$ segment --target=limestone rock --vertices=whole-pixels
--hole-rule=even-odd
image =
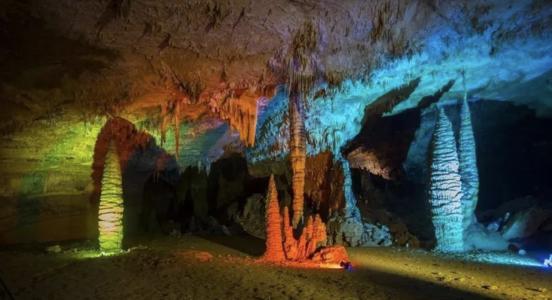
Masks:
[[[331,242],[335,244],[343,244],[354,247],[363,246],[390,246],[393,242],[392,236],[387,226],[383,225],[378,226],[373,224],[360,222],[357,219],[351,218],[333,217],[330,221],[328,226],[330,231],[331,238],[332,238]]]
[[[523,238],[528,237],[535,233],[542,224],[548,219],[552,217],[552,211],[546,210],[537,206],[534,206],[527,209],[514,213],[504,225],[500,232],[505,239],[509,240],[519,238]]]
[[[342,262],[348,262],[349,260],[348,254],[344,246],[332,246],[330,247],[326,247],[321,249],[315,253],[312,258],[313,261],[318,262],[332,264],[339,264]]]
[[[490,230],[478,223],[473,223],[465,230],[464,237],[464,249],[468,251],[473,250],[496,251],[503,251],[508,249],[508,242],[498,232]]]
[[[236,217],[236,222],[241,225],[244,231],[253,236],[262,239],[266,239],[265,229],[266,231],[265,210],[265,196],[259,194],[255,194],[247,198],[245,205],[241,214]]]

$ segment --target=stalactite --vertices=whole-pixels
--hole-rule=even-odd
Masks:
[[[236,98],[228,98],[220,108],[219,112],[219,116],[230,124],[231,127],[238,131],[240,138],[245,145],[249,147],[254,145],[255,141],[258,112],[258,106],[257,101],[259,98],[254,92],[247,90],[238,97]]]
[[[454,135],[451,123],[441,107],[438,111],[438,119],[433,136],[432,147],[432,154],[430,168],[429,199],[431,208],[433,225],[435,229],[436,245],[436,250],[448,252],[463,251],[463,227],[462,223],[463,219],[461,202],[462,194],[461,179],[459,173],[459,164],[458,157]]]
[[[462,189],[463,195],[462,199],[463,219],[464,230],[475,221],[475,215],[474,213],[478,202],[479,180],[476,155],[476,147],[469,107],[465,96],[461,106],[460,115],[459,149],[459,156],[460,172],[462,183]]]
[[[285,260],[285,257],[283,249],[282,236],[282,226],[278,196],[273,174],[269,181],[269,186],[266,198],[266,248],[264,258],[269,261],[281,261]]]
[[[173,127],[175,143],[175,156],[177,159],[179,155],[180,141],[180,132],[181,112],[181,101],[177,100],[175,104],[175,109]]]
[[[299,97],[292,95],[289,106],[290,110],[290,156],[292,172],[292,187],[293,191],[292,214],[292,224],[295,229],[303,220],[304,201],[305,169],[306,159],[306,154],[305,135],[303,119],[300,107]]]
[[[119,159],[113,142],[111,142],[107,151],[101,185],[101,192],[98,217],[99,240],[101,252],[112,252],[121,250],[123,235],[123,212],[122,179]]]

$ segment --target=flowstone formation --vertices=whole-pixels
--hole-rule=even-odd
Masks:
[[[101,252],[108,253],[122,250],[123,228],[123,214],[124,210],[123,203],[122,180],[120,164],[113,141],[111,142],[107,151],[101,185],[101,191],[98,218],[99,242]]]
[[[460,174],[462,183],[462,195],[463,225],[464,230],[474,223],[477,222],[475,218],[475,210],[478,202],[479,182],[476,154],[476,148],[469,106],[466,97],[463,98],[460,113],[460,125],[458,149]]]
[[[459,163],[454,134],[452,129],[452,125],[442,108],[438,108],[438,119],[433,136],[432,146],[432,154],[430,168],[429,199],[431,207],[432,219],[435,231],[436,244],[435,248],[437,251],[450,252],[457,252],[463,250],[463,218],[461,201],[462,197],[462,189],[461,178],[459,172]]]

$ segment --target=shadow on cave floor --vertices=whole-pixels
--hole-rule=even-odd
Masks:
[[[181,238],[161,237],[155,240],[145,241],[143,246],[121,255],[83,258],[83,253],[71,251],[48,255],[17,251],[0,251],[0,275],[16,299],[124,299],[345,299],[531,299],[552,297],[551,292],[546,290],[552,282],[552,273],[538,268],[515,267],[459,262],[422,251],[409,251],[386,248],[362,248],[348,249],[355,268],[350,273],[340,269],[316,269],[288,268],[265,264],[248,255],[262,249],[262,241],[244,237],[213,236],[209,237],[186,236]]]
[[[264,252],[265,244],[265,240],[248,235],[244,234],[237,236],[210,235],[200,235],[199,237],[206,240],[223,246],[229,248],[236,250],[250,256],[256,257],[261,256]]]

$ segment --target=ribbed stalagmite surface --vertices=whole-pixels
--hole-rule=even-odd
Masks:
[[[461,175],[463,198],[462,196],[463,219],[463,225],[465,229],[474,221],[475,217],[474,213],[478,202],[479,178],[477,164],[475,140],[473,130],[469,106],[466,98],[464,98],[460,112],[459,154],[460,174]]]
[[[124,209],[123,205],[122,180],[120,164],[114,144],[111,142],[108,149],[106,157],[102,179],[98,219],[99,236],[100,248],[102,252],[111,252],[121,250],[123,235],[123,213]]]
[[[266,248],[264,258],[269,261],[281,261],[285,260],[282,241],[282,226],[279,203],[278,202],[278,196],[273,175],[269,179],[269,188],[267,193],[266,216]]]
[[[289,109],[290,107],[290,156],[292,171],[292,187],[293,191],[292,214],[293,217],[292,222],[293,227],[296,228],[303,218],[304,200],[305,171],[306,157],[305,132],[299,97],[293,94],[290,98]]]
[[[461,202],[462,194],[461,179],[459,173],[459,163],[455,139],[451,123],[441,107],[438,112],[438,119],[433,136],[432,147],[432,154],[430,168],[429,198],[432,214],[432,219],[435,230],[436,244],[435,250],[448,252],[459,251],[463,251],[463,228],[462,223],[463,219]]]

